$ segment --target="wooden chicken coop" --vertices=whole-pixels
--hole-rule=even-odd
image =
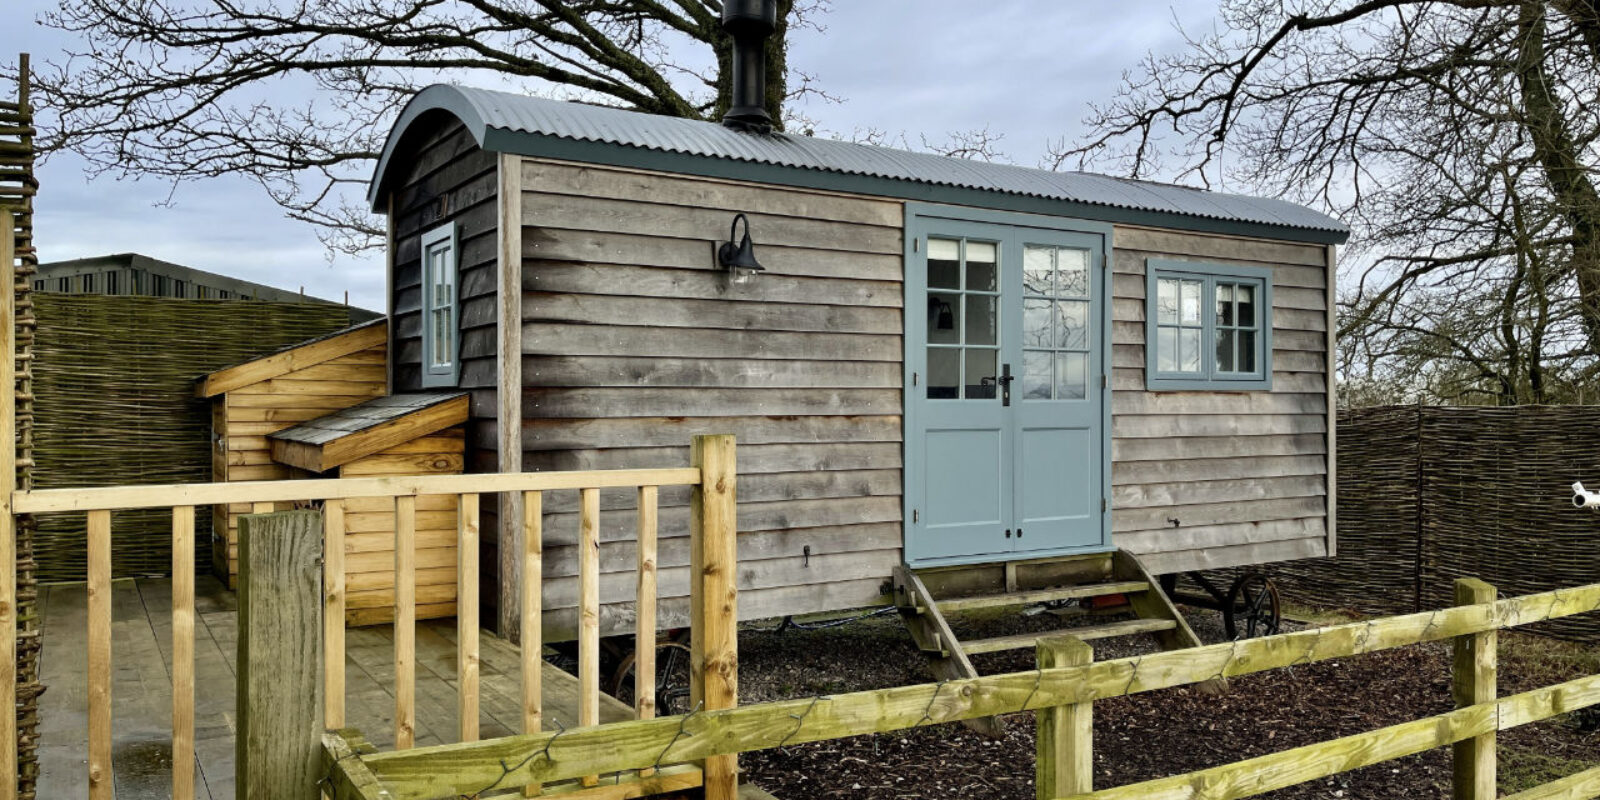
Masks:
[[[458,391],[388,395],[386,374],[387,324],[380,320],[323,337],[208,375],[199,382],[198,394],[213,399],[213,476],[216,481],[254,481],[325,477],[460,474],[463,470],[468,396]],[[386,622],[393,619],[394,509],[380,499],[359,499],[346,502],[346,549],[347,622],[356,625]],[[430,496],[419,501],[417,520],[417,617],[447,617],[456,613],[456,499]],[[233,588],[238,575],[238,516],[254,511],[248,504],[214,510],[213,567]]]

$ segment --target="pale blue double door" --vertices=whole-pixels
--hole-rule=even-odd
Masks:
[[[907,290],[907,562],[919,566],[1021,559],[1104,549],[1109,543],[1106,488],[1109,470],[1107,362],[1107,232],[1066,230],[915,215],[908,219]]]

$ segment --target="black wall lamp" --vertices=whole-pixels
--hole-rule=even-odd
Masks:
[[[929,296],[929,303],[930,316],[934,317],[936,321],[935,328],[939,330],[952,330],[954,326],[954,318],[952,304],[940,298]]]
[[[741,213],[735,216],[731,225],[729,240],[721,245],[718,251],[718,259],[721,265],[728,270],[734,284],[744,284],[749,282],[764,269],[758,262],[754,254],[748,219]],[[744,221],[744,234],[741,240],[734,242],[740,221]]]

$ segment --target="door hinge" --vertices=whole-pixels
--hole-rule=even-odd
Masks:
[[[920,238],[913,238],[913,252],[920,252]]]
[[[911,382],[913,387],[918,385],[919,374],[917,372],[913,372],[912,380]]]
[[[1102,374],[1101,379],[1102,388],[1108,388],[1109,384],[1109,379],[1106,374]]]
[[[1102,498],[1100,503],[1101,507],[1101,511],[1104,512],[1108,510],[1108,501],[1104,498]]]
[[[913,509],[913,523],[915,524],[919,521],[920,515],[920,511],[917,509]]]

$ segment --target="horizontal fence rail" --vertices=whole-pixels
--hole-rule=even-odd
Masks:
[[[1600,584],[1241,641],[1074,666],[785,701],[570,730],[370,755],[333,764],[330,779],[344,797],[374,797],[360,792],[362,786],[381,786],[387,798],[414,800],[475,795],[485,791],[701,760],[716,756],[1088,702],[1471,635],[1600,610]],[[1600,700],[1600,676],[1519,695],[1413,724],[1416,730],[1462,731],[1461,738],[1420,737],[1443,744],[1534,721]]]
[[[693,468],[603,470],[574,472],[400,476],[195,484],[183,484],[31,490],[13,493],[13,514],[34,514],[163,508],[182,505],[267,504],[283,502],[432,495],[450,495],[594,488],[635,488],[648,485],[700,485],[700,470]]]

